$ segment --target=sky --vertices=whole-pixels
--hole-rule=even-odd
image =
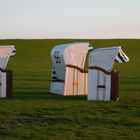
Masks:
[[[92,38],[92,39],[97,38],[140,38],[140,0],[0,0],[0,39],[29,38],[37,38],[41,39],[48,38]]]

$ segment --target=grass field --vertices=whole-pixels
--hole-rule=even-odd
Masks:
[[[17,51],[17,53],[9,63],[8,67],[14,71],[14,95],[12,98],[0,99],[0,140],[59,140],[95,140],[93,139],[102,140],[139,140],[140,138],[140,57],[140,40],[126,40],[118,40],[0,40],[0,44],[14,44]],[[115,68],[119,70],[121,79],[120,84],[120,100],[116,102],[88,101],[86,96],[72,97],[65,97],[57,95],[53,95],[49,93],[51,77],[51,65],[50,50],[57,44],[61,44],[75,42],[80,42],[82,41],[89,42],[97,48],[100,47],[105,47],[121,45],[123,50],[130,57],[130,62],[125,64],[116,64]]]

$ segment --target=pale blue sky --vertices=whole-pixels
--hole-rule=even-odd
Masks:
[[[140,38],[140,0],[0,0],[0,38]]]

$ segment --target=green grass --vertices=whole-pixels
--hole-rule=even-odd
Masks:
[[[57,139],[68,140],[91,140],[95,139],[100,140],[118,140],[122,139],[127,140],[140,140],[140,57],[140,40],[133,40],[121,39],[119,40],[0,40],[0,44],[14,44],[17,51],[16,55],[9,63],[8,68],[11,68],[14,72],[14,95],[12,98],[0,99],[0,140],[53,140]],[[75,42],[80,42],[82,41],[89,42],[97,48],[100,47],[107,47],[120,45],[124,51],[130,58],[130,62],[125,64],[116,64],[114,68],[119,70],[121,78],[120,85],[120,100],[117,102],[88,101],[86,96],[73,97],[65,97],[57,95],[53,95],[49,93],[51,77],[51,65],[50,50],[57,44],[61,44]]]

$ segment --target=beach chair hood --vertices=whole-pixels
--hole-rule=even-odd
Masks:
[[[89,62],[89,66],[93,66],[100,67],[108,71],[111,71],[113,66],[114,62],[124,63],[129,61],[129,59],[127,55],[122,51],[121,47],[111,47],[107,48],[102,48],[96,49],[91,52]]]
[[[13,45],[7,45],[3,46],[0,46],[0,68],[2,69],[6,69],[7,63],[8,65],[9,58],[15,55],[16,54],[16,50]]]

